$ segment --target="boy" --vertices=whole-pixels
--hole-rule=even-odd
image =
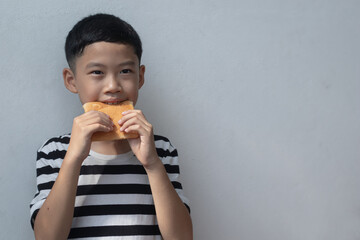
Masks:
[[[121,127],[121,131],[139,133],[139,138],[125,140],[92,142],[91,137],[94,132],[100,131],[107,132],[113,130],[113,124],[109,116],[99,111],[91,111],[74,118],[71,135],[65,135],[48,140],[39,150],[36,164],[37,168],[37,192],[31,203],[31,219],[36,239],[103,239],[192,239],[192,225],[187,200],[183,195],[181,184],[178,182],[179,170],[176,150],[166,138],[153,135],[152,125],[148,122],[140,110],[131,110],[123,113],[123,117],[118,123]],[[64,83],[68,90],[79,95],[81,103],[97,101],[109,104],[117,104],[126,100],[132,100],[135,106],[138,96],[138,91],[144,83],[145,66],[140,65],[142,50],[140,38],[131,26],[115,16],[104,14],[97,14],[85,18],[76,24],[67,36],[65,47],[66,57],[70,68],[64,68],[63,73]]]

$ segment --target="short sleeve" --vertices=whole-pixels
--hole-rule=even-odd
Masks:
[[[66,154],[66,150],[69,142],[70,137],[62,136],[61,137],[53,138],[47,141],[41,146],[37,152],[36,165],[36,191],[34,196],[30,204],[31,225],[33,229],[36,216],[41,207],[48,196],[57,177],[63,160]]]
[[[176,191],[190,213],[190,207],[188,198],[185,196],[182,185],[180,181],[180,172],[179,159],[177,150],[166,137],[155,135],[155,142],[157,153],[159,157],[162,161],[164,165],[170,180]]]

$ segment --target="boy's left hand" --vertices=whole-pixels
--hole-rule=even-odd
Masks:
[[[151,124],[147,121],[141,110],[130,110],[124,112],[122,117],[118,123],[121,126],[120,131],[131,132],[135,132],[139,134],[139,138],[128,139],[129,144],[132,150],[140,162],[141,162],[145,169],[149,169],[156,164],[159,160],[156,149],[154,141],[153,128]]]

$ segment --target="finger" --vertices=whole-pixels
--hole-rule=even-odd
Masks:
[[[122,115],[126,115],[132,113],[138,112],[142,112],[142,111],[138,109],[134,109],[132,110],[127,110],[123,112],[122,111]]]
[[[90,118],[95,116],[99,116],[105,119],[110,119],[110,116],[103,112],[92,110],[88,112],[86,113],[88,113],[87,117]]]
[[[124,132],[129,133],[137,133],[141,136],[146,136],[150,135],[150,134],[149,130],[139,125],[135,124],[130,126],[125,129],[124,128]]]
[[[93,134],[93,133],[101,131],[99,132],[109,132],[113,130],[113,128],[99,123],[95,123],[95,124],[88,125],[88,129],[89,133]]]
[[[139,119],[142,123],[148,126],[152,125],[147,121],[147,120],[143,114],[140,110],[129,110],[118,122],[121,126],[122,125],[129,120],[135,118]]]
[[[104,128],[109,129],[110,131],[114,129],[113,123],[106,122],[100,121],[89,120],[85,122],[84,122],[80,125],[83,129],[88,128],[90,129],[95,128],[99,128],[101,131]]]
[[[113,123],[111,119],[107,114],[100,112],[94,111],[86,116],[85,115],[83,119],[81,119],[81,121],[84,125],[88,125],[96,123],[101,123],[108,126],[113,126]]]
[[[144,122],[142,121],[144,120],[134,117],[127,120],[128,121],[123,122],[120,128],[120,131],[124,131],[129,127],[133,125],[140,125],[138,126],[142,127],[148,131],[149,131],[149,125]]]
[[[141,126],[145,128],[149,128],[150,126],[150,124],[149,124],[142,119],[140,119],[135,117],[130,119],[129,119],[124,122],[118,125],[120,125],[120,130],[122,131],[129,127],[129,126],[134,125],[136,124]]]
[[[128,120],[129,119],[133,118],[137,116],[139,115],[137,114],[141,115],[140,113],[134,110],[131,110],[127,111],[123,113],[122,114],[122,118],[119,120],[123,122]]]

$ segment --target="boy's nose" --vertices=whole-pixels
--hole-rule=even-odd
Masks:
[[[118,92],[122,91],[122,88],[120,82],[115,76],[112,76],[107,79],[106,90],[108,92]]]

